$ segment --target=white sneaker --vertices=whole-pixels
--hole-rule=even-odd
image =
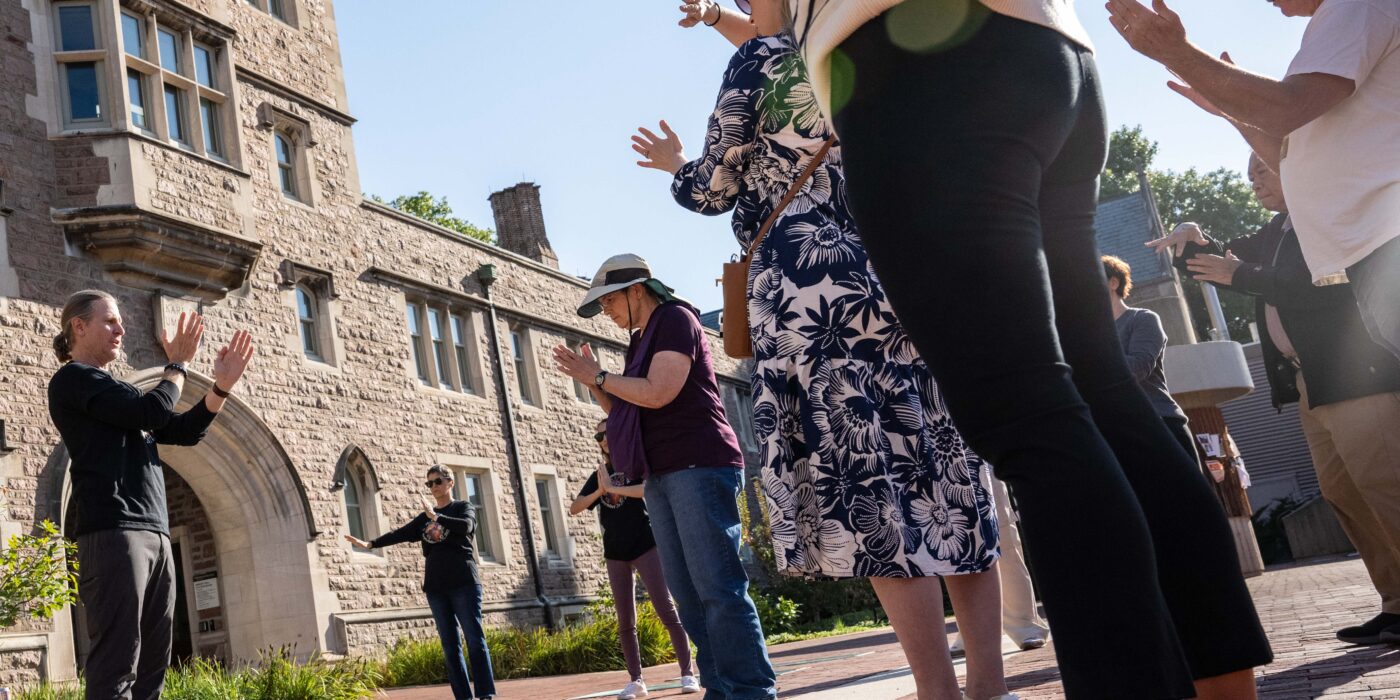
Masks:
[[[696,677],[692,675],[682,676],[680,688],[683,694],[690,694],[699,693],[703,690]]]
[[[648,691],[643,680],[638,679],[630,682],[618,695],[619,700],[633,700],[636,698],[643,697],[648,695]]]

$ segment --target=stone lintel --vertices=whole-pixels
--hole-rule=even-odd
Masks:
[[[63,226],[68,241],[100,264],[111,279],[124,286],[151,291],[164,291],[180,296],[193,296],[212,302],[224,298],[230,291],[242,287],[248,278],[262,248],[262,244],[228,232],[174,219],[127,205],[119,205],[54,211],[53,220]]]

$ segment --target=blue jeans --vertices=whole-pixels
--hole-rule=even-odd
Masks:
[[[449,681],[456,700],[470,700],[475,697],[486,698],[496,694],[489,650],[485,640],[481,614],[483,587],[479,584],[471,584],[446,592],[427,592],[428,603],[435,620],[445,657]],[[471,672],[470,679],[474,682],[476,693],[474,697],[464,658],[459,625],[466,638],[467,652],[470,657]]]
[[[693,467],[648,478],[646,485],[646,498],[652,528],[668,584],[684,628],[699,649],[696,660],[702,684],[707,690],[704,700],[762,700],[776,697],[775,679],[755,606],[747,594],[748,580],[740,559],[741,525],[736,501],[741,485],[740,470],[729,467]]]
[[[1373,340],[1400,358],[1400,237],[1396,237],[1378,248],[1364,259],[1350,267],[1347,271],[1363,321]]]

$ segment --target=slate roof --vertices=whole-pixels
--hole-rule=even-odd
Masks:
[[[1096,236],[1101,253],[1121,257],[1131,267],[1134,281],[1140,283],[1154,282],[1171,276],[1170,260],[1166,254],[1156,254],[1142,244],[1160,236],[1159,225],[1147,198],[1140,191],[1112,200],[1102,202],[1098,205],[1096,220]]]
[[[708,312],[702,313],[700,319],[702,326],[709,328],[718,332],[722,330],[720,324],[720,317],[722,313],[722,309],[717,309]]]

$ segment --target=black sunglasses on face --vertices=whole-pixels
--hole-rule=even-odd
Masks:
[[[595,433],[594,437],[596,441],[601,443],[606,437],[606,432],[600,432]]]
[[[425,485],[430,488],[440,485],[444,484],[445,480],[441,477],[436,478],[432,479],[425,482]]]
[[[751,3],[747,0],[735,0],[735,4],[739,10],[747,15],[751,15],[752,11]]]

